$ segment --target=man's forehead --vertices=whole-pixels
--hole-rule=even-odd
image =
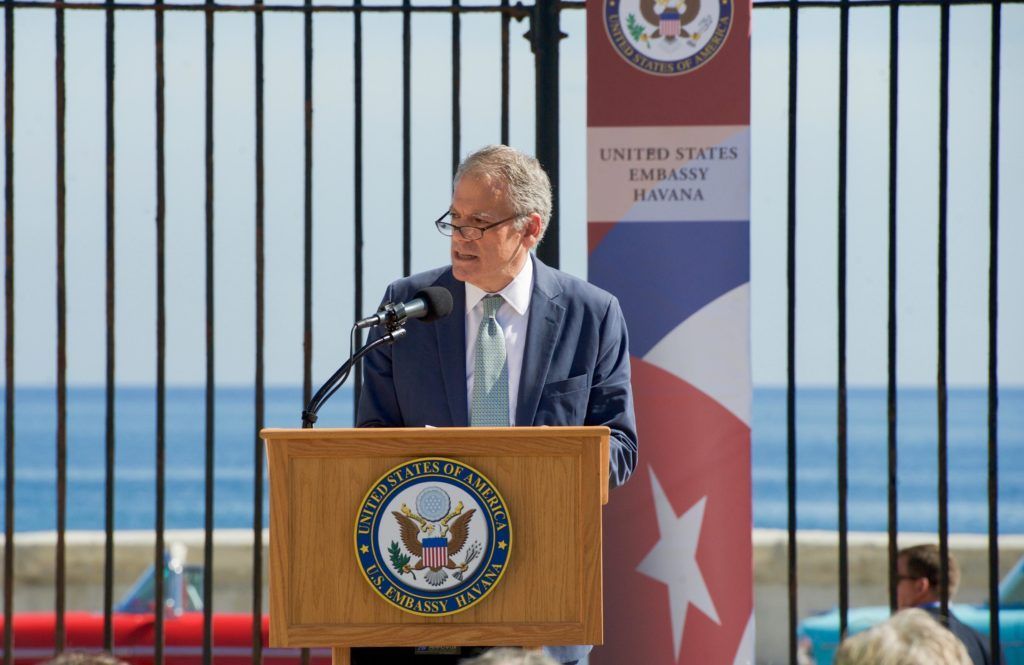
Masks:
[[[492,206],[497,205],[503,205],[507,199],[507,187],[500,179],[484,174],[466,173],[456,182],[452,197],[452,203],[453,209],[457,203],[463,205],[472,205],[487,204]],[[485,210],[469,212],[491,212]]]

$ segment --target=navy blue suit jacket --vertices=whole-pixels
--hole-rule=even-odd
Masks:
[[[940,623],[947,627],[964,645],[973,665],[988,665],[993,662],[990,643],[988,639],[973,628],[963,623],[950,611],[948,619],[942,617],[940,608],[934,604],[922,608],[930,614]],[[1004,654],[1000,661],[1005,663],[1006,659]]]
[[[610,427],[610,479],[612,487],[625,483],[637,464],[637,439],[631,388],[627,330],[619,304],[612,295],[584,281],[549,267],[534,257],[534,281],[515,421],[516,425],[602,425]],[[357,417],[357,426],[409,427],[469,425],[466,375],[465,287],[447,267],[413,275],[390,284],[384,297],[384,302],[404,302],[429,285],[449,288],[454,300],[452,314],[435,322],[408,321],[406,338],[367,354],[363,362],[364,376]]]

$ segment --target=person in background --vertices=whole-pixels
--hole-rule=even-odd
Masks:
[[[125,662],[120,660],[108,653],[104,652],[94,653],[72,652],[65,652],[46,662],[42,665],[128,665]]]
[[[945,627],[962,642],[973,665],[987,665],[992,662],[991,649],[987,638],[957,619],[951,610],[947,618],[942,615],[940,606],[942,594],[941,575],[941,559],[939,549],[935,544],[925,544],[902,549],[897,555],[897,609],[920,608]],[[949,581],[948,598],[952,599],[958,587],[960,579],[960,568],[955,558],[949,554]]]
[[[868,630],[849,637],[842,642],[835,656],[835,665],[971,665],[971,661],[963,644],[949,631],[945,629],[923,610],[912,608],[900,611],[884,622]]]
[[[557,661],[546,655],[543,651],[505,648],[492,649],[477,657],[461,661],[460,665],[557,665]]]

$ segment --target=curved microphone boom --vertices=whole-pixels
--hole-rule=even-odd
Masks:
[[[454,307],[451,293],[447,288],[434,286],[425,288],[417,292],[412,299],[404,303],[384,303],[375,315],[362,319],[354,324],[351,331],[350,357],[321,387],[312,398],[302,413],[302,428],[311,428],[317,419],[317,413],[323,405],[346,381],[354,365],[370,351],[384,344],[392,344],[403,337],[406,331],[403,326],[410,319],[421,319],[425,322],[430,322],[449,315]],[[374,326],[385,325],[387,332],[352,353],[355,330]]]

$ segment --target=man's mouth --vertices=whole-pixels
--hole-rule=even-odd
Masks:
[[[477,258],[475,255],[462,253],[457,251],[453,251],[453,255],[454,255],[456,259],[463,261],[474,260]]]

